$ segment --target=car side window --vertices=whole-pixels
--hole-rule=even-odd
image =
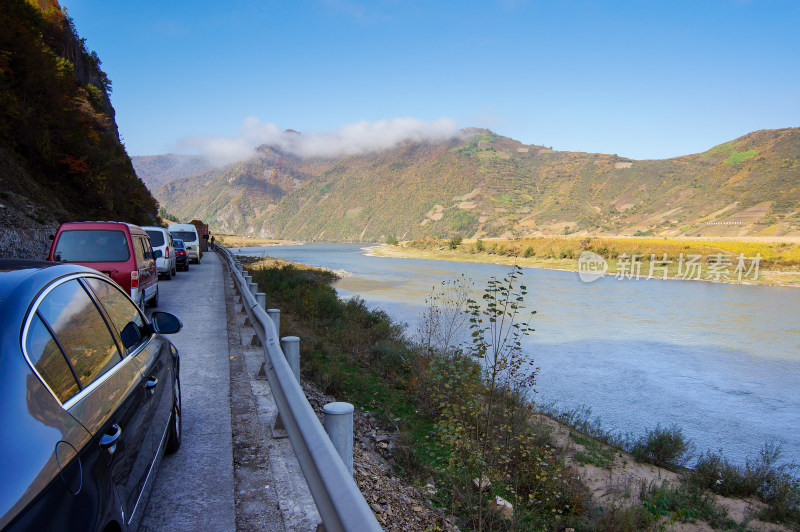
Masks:
[[[146,256],[147,256],[144,251],[144,246],[142,243],[143,239],[139,238],[134,238],[133,243],[133,248],[136,255],[136,262],[137,266],[143,263]]]
[[[26,352],[31,363],[59,400],[64,403],[77,393],[80,389],[76,379],[60,348],[39,316],[35,314],[32,318],[26,340]]]
[[[123,345],[129,352],[134,350],[147,339],[144,319],[138,309],[116,286],[109,282],[96,278],[86,278],[85,281],[100,301],[120,335]]]
[[[77,280],[70,280],[57,286],[43,299],[38,308],[38,315],[47,323],[54,334],[83,389],[111,369],[121,358],[117,345],[104,319],[84,288]]]

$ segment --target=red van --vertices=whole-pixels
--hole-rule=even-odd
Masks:
[[[107,275],[123,288],[142,309],[147,305],[154,307],[158,305],[158,277],[156,267],[156,258],[162,254],[160,250],[153,251],[147,233],[138,226],[126,223],[96,221],[98,222],[73,222],[61,224],[53,240],[47,261],[78,264],[95,269]]]

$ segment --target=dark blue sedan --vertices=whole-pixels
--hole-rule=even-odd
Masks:
[[[182,322],[170,313],[154,312],[150,322],[118,285],[97,271],[80,266],[0,258],[0,521],[0,530],[132,530],[138,528],[163,452],[175,452],[181,444],[179,356],[175,347],[159,334],[177,333]]]

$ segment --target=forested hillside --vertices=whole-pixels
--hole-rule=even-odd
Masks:
[[[338,241],[379,241],[391,236],[408,239],[430,236],[519,236],[539,234],[589,234],[750,236],[800,235],[800,128],[757,131],[697,154],[661,160],[633,160],[615,155],[554,151],[544,146],[526,145],[486,130],[465,130],[461,136],[442,142],[407,142],[384,152],[331,159],[303,159],[263,146],[258,158],[192,177],[171,181],[155,192],[167,209],[180,217],[201,216],[217,230],[256,236]]]
[[[97,54],[88,51],[84,41],[76,34],[73,22],[55,0],[3,0],[0,4],[0,205],[0,227],[31,230],[69,220],[106,219],[144,224],[156,222],[158,203],[135,173],[129,157],[120,141],[109,96],[111,82],[103,71]]]

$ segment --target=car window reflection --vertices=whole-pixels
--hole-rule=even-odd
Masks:
[[[119,332],[125,349],[132,351],[146,339],[144,332],[144,320],[137,307],[112,284],[97,278],[86,278],[85,280],[97,297],[110,317],[113,324]]]
[[[64,403],[79,391],[79,386],[61,350],[38,315],[34,315],[30,325],[26,341],[26,351],[30,361],[41,376],[59,400]]]
[[[38,308],[38,312],[41,318],[48,323],[79,380],[82,387],[86,387],[113,367],[121,358],[113,338],[100,313],[83,288],[76,279],[57,286],[43,299]]]

